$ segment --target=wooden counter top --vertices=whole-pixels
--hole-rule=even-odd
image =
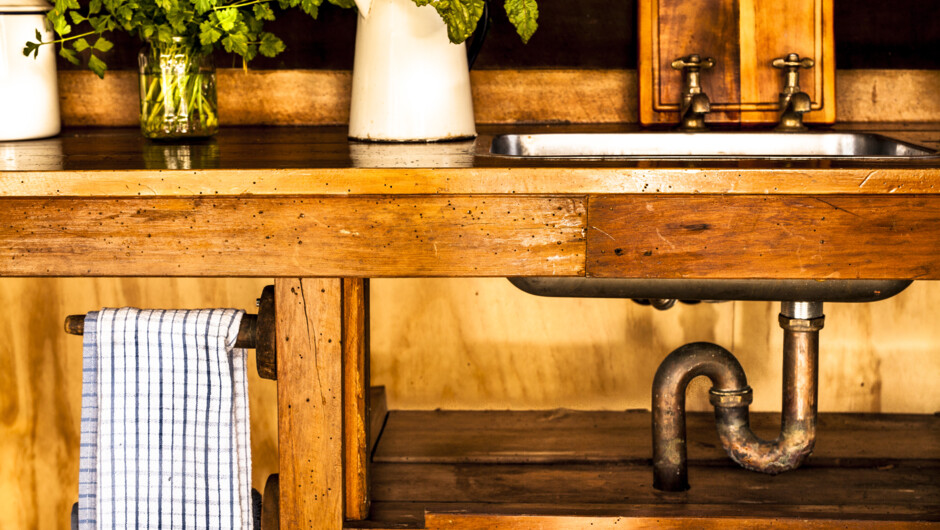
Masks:
[[[489,135],[497,133],[630,130],[630,126],[517,126],[482,129],[476,142],[395,145],[348,143],[344,128],[229,128],[207,142],[182,145],[147,142],[135,129],[77,129],[48,140],[0,144],[0,214],[0,276],[518,276],[536,275],[698,278],[940,278],[940,157],[923,160],[555,161],[522,160],[485,155]],[[870,125],[839,128],[877,132],[936,149],[940,146],[940,124]]]
[[[349,143],[344,127],[223,128],[214,140],[182,145],[147,142],[135,128],[72,129],[53,139],[0,144],[0,196],[111,196],[274,195],[537,194],[659,193],[807,194],[940,193],[940,158],[904,161],[794,160],[702,160],[698,161],[584,160],[573,161],[523,159],[486,155],[492,135],[502,133],[563,132],[614,132],[636,130],[635,125],[482,126],[475,141],[422,144]],[[836,129],[876,132],[940,151],[940,123],[843,125]]]

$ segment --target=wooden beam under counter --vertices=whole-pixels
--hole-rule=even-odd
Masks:
[[[80,199],[3,199],[0,211],[0,276],[288,276],[297,272],[324,277],[380,277],[589,276],[662,278],[891,279],[940,279],[940,201],[935,196],[901,195],[844,197],[685,195],[657,196],[628,194],[592,196],[587,198],[523,196],[407,196],[292,198],[257,197]]]

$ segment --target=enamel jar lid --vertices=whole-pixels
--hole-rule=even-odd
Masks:
[[[44,13],[50,11],[53,7],[50,3],[45,0],[0,0],[0,14],[25,13]]]

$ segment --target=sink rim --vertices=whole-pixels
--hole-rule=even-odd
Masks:
[[[518,289],[536,296],[574,298],[661,299],[704,300],[720,301],[799,301],[861,303],[880,301],[895,296],[912,284],[913,280],[830,279],[824,280],[708,279],[669,278],[665,279],[577,277],[511,277],[507,279]]]
[[[928,160],[940,157],[940,152],[917,144],[876,133],[849,131],[812,131],[797,133],[786,133],[774,131],[720,131],[698,132],[664,131],[632,131],[628,132],[581,132],[507,133],[481,137],[480,154],[497,158],[553,160],[699,160],[704,161],[754,159],[783,160],[843,160],[847,161],[882,160]],[[819,143],[840,141],[859,142],[885,142],[891,147],[903,149],[907,154],[863,154],[793,153],[789,154],[771,153],[662,154],[658,153],[630,154],[515,154],[509,151],[519,148],[520,140],[558,139],[564,137],[587,143],[592,139],[619,142],[633,138],[642,138],[645,143],[657,137],[662,142],[693,139],[697,142],[703,141],[707,143],[745,141],[765,145],[777,140],[783,141],[797,139],[803,142],[815,137]],[[514,142],[506,149],[499,144]]]

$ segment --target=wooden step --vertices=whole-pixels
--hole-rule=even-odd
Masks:
[[[890,527],[940,523],[940,416],[930,415],[823,414],[820,418],[817,448],[806,467],[773,477],[740,469],[724,455],[717,438],[711,413],[691,413],[688,420],[691,490],[680,494],[658,492],[652,488],[650,417],[649,411],[597,412],[560,410],[552,411],[389,411],[372,459],[372,510],[368,521],[346,523],[348,528],[671,528],[675,527],[722,528],[729,526],[796,528],[839,526]],[[752,414],[754,429],[769,439],[777,434],[779,414]]]

